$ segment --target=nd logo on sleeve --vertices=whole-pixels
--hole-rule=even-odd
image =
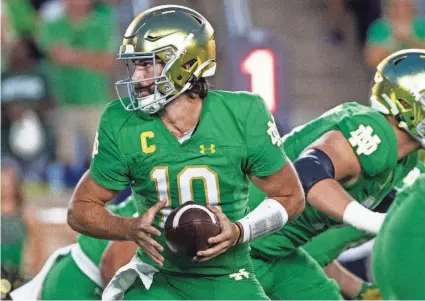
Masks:
[[[94,156],[98,154],[99,141],[98,136],[98,131],[96,131],[95,137],[93,145],[92,158],[94,157],[96,157]]]
[[[268,126],[267,133],[271,138],[272,143],[273,145],[277,145],[279,147],[281,146],[283,142],[277,128],[274,117],[272,115],[272,120],[267,123]]]
[[[381,142],[381,140],[377,134],[373,135],[373,130],[371,126],[360,125],[358,129],[350,132],[351,136],[349,139],[350,144],[354,147],[357,147],[356,152],[359,155],[370,155],[377,150],[378,146]]]

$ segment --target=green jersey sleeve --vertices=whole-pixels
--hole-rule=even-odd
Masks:
[[[397,165],[397,142],[394,130],[391,125],[381,113],[369,111],[360,111],[353,113],[349,118],[344,118],[339,124],[339,129],[347,139],[351,145],[360,162],[363,173],[370,176],[374,176],[386,170],[393,168]]]
[[[112,127],[113,122],[109,115],[109,109],[112,105],[109,105],[101,116],[93,147],[93,151],[90,169],[90,174],[97,183],[109,189],[119,191],[124,189],[129,185],[131,181],[128,167],[125,163],[120,152],[117,141],[118,136],[118,132],[114,131]]]
[[[247,159],[248,157],[247,172],[255,176],[268,176],[278,171],[287,161],[286,156],[283,149],[281,137],[278,131],[274,119],[263,100],[258,96],[256,96],[245,120],[245,130],[247,149]]]

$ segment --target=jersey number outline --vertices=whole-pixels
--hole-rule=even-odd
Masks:
[[[220,201],[220,193],[218,177],[217,173],[205,165],[198,165],[194,166],[186,166],[177,176],[177,186],[179,198],[179,204],[182,204],[188,201],[193,201],[193,192],[192,181],[197,179],[203,181],[205,193],[205,197],[207,205],[219,207]],[[158,199],[158,201],[166,199],[168,204],[160,212],[161,216],[159,225],[163,229],[166,219],[172,210],[172,203],[170,189],[170,183],[168,170],[168,166],[157,166],[150,172],[150,179],[155,183]]]

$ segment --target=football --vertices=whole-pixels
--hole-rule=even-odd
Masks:
[[[214,213],[204,206],[196,204],[192,201],[189,201],[178,207],[173,210],[168,217],[165,223],[165,236],[167,245],[174,253],[185,256],[194,257],[198,251],[209,248],[208,239],[219,234],[221,229],[217,218]]]

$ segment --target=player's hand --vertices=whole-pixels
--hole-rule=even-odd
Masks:
[[[374,284],[369,284],[368,288],[361,298],[359,299],[362,300],[382,300],[382,297],[378,287]]]
[[[163,251],[163,247],[156,241],[152,237],[152,235],[160,236],[161,232],[156,228],[152,226],[154,220],[157,213],[163,208],[164,208],[167,202],[166,200],[162,200],[150,208],[141,216],[133,219],[131,223],[129,234],[129,240],[136,242],[139,247],[153,260],[157,263],[162,266],[163,264],[164,258],[160,255],[159,251]]]
[[[235,244],[239,238],[239,228],[227,218],[225,214],[215,207],[207,206],[217,217],[220,223],[221,231],[217,236],[209,238],[208,242],[211,246],[211,248],[197,252],[197,256],[195,256],[194,260],[199,261],[206,261],[211,259],[224,252]]]

